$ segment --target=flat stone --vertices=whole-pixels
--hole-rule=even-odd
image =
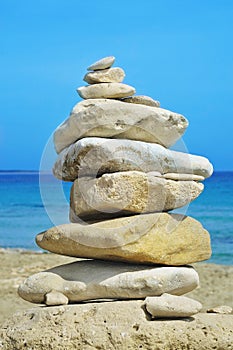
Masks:
[[[146,265],[139,266],[131,264],[116,263],[91,260],[84,260],[64,265],[58,266],[44,272],[40,272],[29,277],[19,287],[18,293],[25,300],[36,303],[44,303],[46,297],[51,290],[61,293],[71,302],[77,302],[86,300],[105,299],[137,299],[152,295],[160,295],[167,292],[176,295],[181,295],[190,291],[198,286],[199,280],[197,272],[192,267],[156,267],[152,268]]]
[[[95,62],[88,67],[87,70],[92,71],[100,70],[110,68],[113,64],[115,61],[115,57],[113,56],[107,56],[109,57],[105,57]]]
[[[101,137],[127,139],[158,143],[166,147],[169,147],[177,141],[183,134],[188,126],[188,121],[182,115],[163,109],[134,104],[125,103],[116,100],[100,99],[90,99],[77,103],[70,114],[69,118],[64,121],[56,130],[54,134],[54,142],[56,150],[59,154],[65,148],[81,138],[88,137]]]
[[[207,312],[207,313],[211,313],[226,314],[231,314],[233,310],[232,307],[225,305],[220,305],[222,306],[217,306],[213,308],[208,309]]]
[[[203,181],[205,179],[204,176],[196,175],[192,174],[188,174],[172,173],[167,173],[162,176],[166,179],[176,180],[187,181]]]
[[[122,82],[125,76],[125,73],[123,69],[121,68],[115,67],[113,68],[105,69],[97,71],[87,73],[84,77],[83,80],[89,84],[104,83],[118,83]]]
[[[138,95],[136,96],[128,97],[121,100],[124,102],[136,104],[140,104],[155,107],[160,107],[160,102],[155,100],[152,98],[148,96],[142,95]]]
[[[77,257],[100,259],[104,260],[121,261],[137,263],[149,263],[171,265],[182,265],[209,259],[211,254],[210,239],[208,232],[202,226],[199,222],[192,218],[177,214],[159,213],[144,214],[107,220],[89,224],[83,223],[74,223],[59,225],[37,235],[36,241],[39,246],[44,249],[59,254]]]
[[[77,91],[80,97],[84,99],[89,99],[110,98],[120,98],[129,96],[133,95],[136,91],[134,87],[121,83],[98,83],[100,84],[96,84],[85,86],[84,86],[77,88]]]
[[[64,349],[69,350],[104,350],[129,349],[156,350],[211,350],[215,349],[228,350],[232,349],[233,338],[232,327],[232,315],[222,315],[199,313],[191,318],[174,320],[151,320],[150,314],[145,314],[143,301],[139,300],[86,303],[74,305],[51,307],[36,307],[17,313],[6,321],[0,330],[1,347],[5,350],[10,350],[14,349],[21,350],[29,349],[38,350]]]
[[[54,176],[65,181],[74,181],[77,177],[90,176],[96,177],[106,173],[124,171],[131,171],[133,170],[146,172],[157,171],[163,174],[169,172],[186,173],[200,175],[206,178],[212,175],[213,169],[212,165],[207,159],[203,157],[180,152],[173,151],[165,148],[161,145],[123,139],[118,140],[94,137],[90,138],[86,137],[78,141],[62,151],[58,156],[53,168]]]
[[[108,174],[104,174],[98,178],[87,178],[85,177],[75,180],[71,190],[70,203],[70,218],[72,222],[76,222],[76,216],[87,219],[95,219],[108,218],[137,213],[156,212],[169,211],[186,205],[199,196],[205,185],[193,181],[179,181],[167,180],[153,175],[153,173],[146,173],[134,171],[128,172],[121,172]]]
[[[201,303],[190,298],[182,296],[176,296],[165,293],[163,295],[155,297],[147,297],[145,300],[145,305],[146,309],[153,317],[158,318],[170,318],[189,317],[201,311],[202,307]]]

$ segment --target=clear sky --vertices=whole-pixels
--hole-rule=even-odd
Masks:
[[[115,1],[103,0],[36,0],[0,0],[0,169],[38,169],[42,153],[46,143],[53,131],[69,114],[71,109],[80,100],[75,89],[84,84],[82,80],[87,66],[99,58],[110,55],[116,56],[115,66],[122,66],[126,72],[125,82],[135,87],[138,94],[148,95],[160,101],[162,107],[183,114],[191,123],[183,139],[190,153],[207,156],[218,170],[233,170],[233,0],[119,0]]]

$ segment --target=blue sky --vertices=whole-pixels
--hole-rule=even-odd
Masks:
[[[47,0],[7,0],[0,3],[0,60],[0,169],[38,169],[42,153],[47,141],[54,130],[68,115],[73,106],[80,100],[75,89],[83,84],[82,80],[87,66],[97,59],[109,55],[117,56],[115,66],[122,66],[126,72],[125,82],[135,87],[138,94],[144,94],[159,100],[162,107],[183,114],[191,123],[183,139],[190,153],[204,155],[212,161],[216,170],[233,170],[233,150],[232,143],[233,121],[233,47],[232,43],[233,27],[233,1],[219,0],[182,0],[109,1]]]

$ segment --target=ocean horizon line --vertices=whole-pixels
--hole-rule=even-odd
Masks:
[[[26,169],[22,170],[18,169],[14,169],[8,170],[9,169],[3,170],[0,169],[0,174],[15,174],[19,173],[22,174],[38,174],[40,173],[45,174],[49,174],[51,173],[51,169],[45,170],[36,170]],[[232,170],[214,170],[214,173],[231,173],[233,172],[233,168]]]

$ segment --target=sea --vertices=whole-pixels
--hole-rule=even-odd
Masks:
[[[44,231],[52,226],[69,222],[69,195],[71,183],[58,181],[53,177],[51,173],[46,173],[14,171],[0,171],[0,248],[8,248],[40,251],[41,249],[35,245],[35,235],[40,232]],[[211,237],[212,255],[208,262],[218,264],[233,265],[233,172],[215,172],[209,179],[204,180],[205,188],[202,194],[193,202],[189,206],[176,210],[175,212],[188,215],[200,221],[205,228],[209,231]]]

